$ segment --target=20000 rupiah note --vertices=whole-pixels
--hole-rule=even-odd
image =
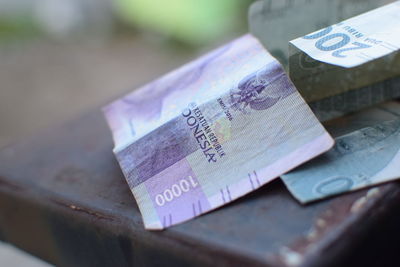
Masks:
[[[329,114],[329,110],[325,110],[324,116],[329,117],[336,111],[333,105],[337,103],[336,99],[342,99],[342,109],[357,109],[353,103],[354,98],[363,105],[361,107],[376,103],[378,99],[386,100],[400,96],[400,1],[395,2],[299,38],[290,42],[289,72],[292,80],[306,101],[317,108],[323,108],[326,104],[321,105],[323,101],[332,103],[332,114]],[[379,90],[373,91],[376,86]]]
[[[389,3],[393,2],[393,0],[258,0],[250,6],[248,14],[250,30],[272,54],[280,60],[282,64],[287,65],[288,61],[288,56],[287,45],[290,40],[347,19]]]
[[[103,109],[112,131],[115,143],[114,152],[140,208],[146,229],[161,229],[188,220],[232,201],[260,187],[273,179],[329,149],[333,144],[333,140],[316,118],[289,79],[280,64],[250,35],[246,35],[178,69],[118,100]]]

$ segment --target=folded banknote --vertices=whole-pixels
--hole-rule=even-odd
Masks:
[[[305,203],[335,195],[359,189],[400,178],[400,103],[389,103],[379,107],[364,111],[358,114],[331,124],[328,129],[335,135],[342,135],[335,139],[336,143],[331,150],[319,157],[286,174],[281,177],[288,189],[300,202]]]
[[[230,202],[258,188],[284,173],[326,151],[333,146],[333,140],[316,118],[289,79],[281,66],[261,45],[252,35],[246,35],[180,68],[116,101],[104,108],[104,112],[113,134],[115,145],[114,152],[141,211],[146,229],[162,229],[190,219]]]
[[[290,77],[306,101],[310,103],[354,90],[367,87],[377,83],[395,79],[397,84],[400,73],[400,1],[395,2],[312,33],[290,42],[290,50],[289,67]]]

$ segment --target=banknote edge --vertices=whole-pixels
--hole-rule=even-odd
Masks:
[[[248,191],[234,198],[228,203],[221,203],[217,205],[212,205],[209,210],[201,214],[202,216],[222,207],[229,203],[234,203],[239,199],[244,197],[248,195],[278,178],[285,173],[286,173],[320,155],[331,149],[334,144],[334,140],[326,130],[326,131],[315,139],[307,143],[288,154],[284,160],[288,160],[287,158],[294,158],[295,163],[292,168],[288,170],[283,172],[279,170],[277,175],[274,175],[274,178],[269,178],[264,181],[261,186],[251,191]],[[167,227],[163,227],[161,223],[152,222],[147,224],[143,214],[142,213],[142,217],[145,229],[153,231],[162,230],[187,222],[196,218],[196,217],[189,218],[174,224],[170,225]],[[298,154],[302,154],[309,149],[310,145],[313,145],[314,142],[314,145],[319,147],[323,146],[324,148],[320,152],[315,154],[316,155],[309,156],[302,160],[296,162],[296,158]],[[269,165],[269,167],[273,169],[277,167]],[[279,165],[276,161],[273,165]],[[261,174],[262,169],[258,170]]]
[[[302,36],[297,38],[290,41],[288,42],[293,45],[298,49],[306,54],[315,60],[326,64],[338,67],[340,67],[348,69],[354,68],[368,63],[375,60],[388,56],[394,53],[399,53],[400,49],[397,50],[383,55],[372,60],[359,64],[348,66],[341,65],[335,64],[320,60],[311,55],[302,49],[297,45],[293,42],[302,38]],[[386,8],[391,5],[395,6],[395,5],[400,7],[400,1],[395,1],[391,3],[390,3],[363,13],[345,20],[338,22],[340,23],[344,23],[362,16],[368,15],[370,13],[377,12],[377,10],[384,8]],[[319,30],[309,33],[310,34],[316,32],[323,29],[317,29]],[[329,25],[330,26],[336,25],[338,23]]]
[[[358,187],[352,189],[347,191],[333,193],[328,195],[315,198],[308,199],[304,199],[304,200],[298,195],[294,189],[295,188],[290,187],[290,182],[286,179],[284,174],[280,178],[282,182],[283,182],[285,186],[294,198],[303,205],[307,205],[321,200],[326,199],[332,198],[342,194],[345,194],[358,191],[364,189],[372,188],[377,185],[387,183],[394,180],[384,180],[376,183]],[[339,139],[354,135],[358,132],[376,126],[380,125],[384,123],[389,123],[397,121],[400,121],[400,117],[399,119],[394,119],[385,121],[380,123],[376,123],[372,125],[360,128],[352,132],[337,136],[334,138],[335,142]]]

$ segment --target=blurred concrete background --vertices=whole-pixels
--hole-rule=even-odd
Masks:
[[[70,43],[62,43],[49,40],[36,40],[29,43],[10,46],[3,46],[0,51],[0,80],[2,84],[0,99],[0,146],[3,146],[26,135],[36,132],[52,123],[64,121],[94,107],[99,107],[104,103],[148,81],[178,66],[193,57],[194,51],[178,51],[175,47],[167,48],[158,44],[150,44],[141,38],[136,36],[128,37],[121,36],[115,39],[101,43],[92,42]]]
[[[8,244],[0,242],[0,265],[6,267],[10,266],[37,267],[47,267],[51,266],[51,265],[41,260],[14,247]]]
[[[69,120],[90,109],[99,108],[106,103],[167,72],[226,41],[247,31],[246,18],[247,8],[251,1],[235,0],[151,0],[0,0],[0,148],[13,143],[26,136],[39,133],[44,128]],[[49,265],[5,243],[0,243],[0,266],[47,266]]]

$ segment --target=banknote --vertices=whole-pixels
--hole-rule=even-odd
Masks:
[[[342,193],[359,189],[400,178],[400,103],[389,103],[370,110],[364,111],[359,114],[346,119],[331,123],[328,129],[335,135],[341,135],[335,138],[336,144],[332,149],[321,156],[286,174],[281,177],[288,189],[300,202],[305,203]]]
[[[115,145],[114,152],[138,205],[147,229],[162,229],[186,221],[232,201],[258,188],[284,173],[328,150],[333,146],[333,140],[320,123],[295,88],[279,63],[262,46],[252,35],[246,35],[176,70],[112,103],[104,108],[104,113],[112,131]]]
[[[400,0],[371,11],[317,31],[291,41],[290,46],[289,70],[291,79],[302,95],[309,103],[349,91],[362,88],[380,82],[400,76],[400,15]]]
[[[297,88],[308,103],[320,121],[325,121],[393,99],[400,97],[400,75],[385,79],[378,79],[367,70],[366,77],[373,77],[373,80],[363,81],[345,71],[341,73],[326,74],[324,70],[329,69],[329,65],[325,66],[298,49],[291,47],[290,74]],[[252,4],[249,10],[249,18],[250,30],[262,43],[268,50],[284,64],[289,64],[287,46],[288,42],[297,37],[328,26],[389,3],[394,0],[290,0],[286,1],[278,0],[261,0]],[[376,73],[396,70],[389,64],[381,68]],[[355,85],[349,88],[351,84]]]
[[[288,56],[287,45],[290,40],[336,23],[389,3],[393,2],[393,0],[260,0],[253,3],[249,9],[249,20],[250,30],[274,56],[278,58],[285,66],[288,62]]]
[[[323,122],[337,118],[350,113],[374,106],[377,104],[386,102],[390,100],[400,98],[400,77],[396,77],[380,82],[376,83],[360,88],[348,91],[332,96],[308,103],[310,107],[319,120]]]

